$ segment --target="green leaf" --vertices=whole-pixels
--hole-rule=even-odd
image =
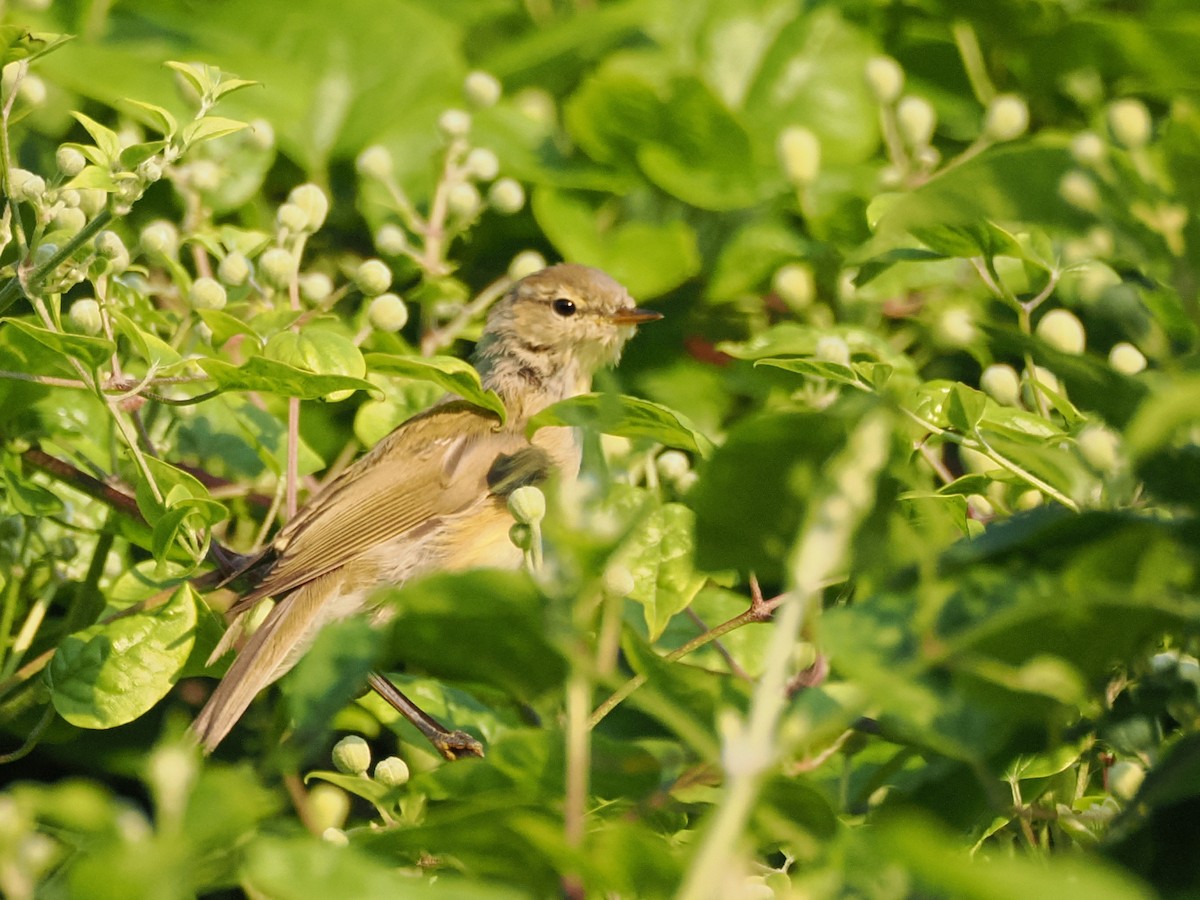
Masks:
[[[189,585],[179,587],[164,606],[95,625],[64,638],[46,670],[45,679],[56,711],[66,720],[79,728],[106,729],[133,721],[153,707],[172,687],[191,653],[197,616],[197,597]]]
[[[158,105],[133,99],[126,99],[122,105],[127,108],[131,116],[150,126],[161,134],[168,136],[173,135],[178,126],[175,117],[166,109]]]
[[[328,730],[336,713],[362,691],[386,635],[363,617],[353,617],[346,620],[333,623],[323,628],[314,643],[284,680],[282,684],[294,724],[292,739],[298,746],[311,744]]]
[[[782,359],[767,358],[754,361],[754,366],[766,366],[855,387],[864,387],[865,383],[857,377],[853,368],[836,363],[814,359],[796,358]]]
[[[0,25],[0,64],[5,66],[12,62],[35,59],[52,51],[68,41],[72,40],[74,36],[45,32],[35,32],[17,25]]]
[[[250,359],[239,367],[218,359],[204,358],[196,360],[197,364],[216,381],[219,390],[238,390],[267,392],[307,400],[318,399],[340,390],[361,390],[377,394],[379,389],[364,379],[341,375],[324,375],[307,372],[289,365],[259,356]]]
[[[858,270],[854,277],[853,282],[857,287],[863,287],[898,263],[917,262],[923,262],[946,259],[948,255],[933,250],[917,248],[902,248],[893,249],[868,259],[859,265]]]
[[[609,564],[627,567],[634,578],[634,587],[628,596],[642,605],[650,641],[654,642],[660,637],[670,619],[687,607],[707,581],[707,577],[692,567],[694,515],[690,509],[678,503],[668,503],[650,513],[624,542]]]
[[[98,150],[103,154],[106,161],[110,164],[114,163],[119,159],[121,148],[120,140],[116,132],[99,123],[81,112],[74,111],[70,113],[82,124],[94,141]]]
[[[185,125],[180,136],[185,147],[191,147],[200,143],[238,132],[248,127],[244,122],[218,116],[208,116]]]
[[[307,773],[304,778],[306,784],[314,779],[336,785],[351,794],[376,805],[386,805],[398,798],[401,789],[388,787],[364,775],[350,775],[336,771],[315,770]]]
[[[366,355],[367,370],[432,382],[448,391],[484,409],[495,413],[503,424],[507,414],[503,402],[495,392],[483,388],[477,371],[466,361],[453,357],[438,356],[432,357],[411,357],[382,353],[370,353]]]
[[[111,171],[107,165],[93,164],[87,166],[75,176],[68,181],[64,187],[68,189],[95,189],[113,192],[117,190],[119,186]]]
[[[551,426],[574,426],[634,439],[646,439],[708,457],[712,450],[712,442],[695,428],[684,416],[662,405],[626,395],[593,393],[570,398],[554,404],[533,416],[527,426],[527,433],[531,435],[541,428]]]
[[[950,426],[962,434],[971,434],[979,423],[982,417],[988,401],[987,395],[959,383],[955,383],[947,395],[946,416]]]
[[[96,368],[111,360],[116,347],[113,343],[103,338],[52,331],[16,318],[1,318],[0,323],[14,327],[44,346],[63,355],[76,358],[91,368]]]

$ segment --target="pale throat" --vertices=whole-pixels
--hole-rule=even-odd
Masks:
[[[510,417],[523,421],[555,402],[590,391],[594,364],[581,359],[578,354],[554,347],[531,347],[518,341],[494,338],[480,343],[473,360],[484,387],[495,391],[504,402]]]

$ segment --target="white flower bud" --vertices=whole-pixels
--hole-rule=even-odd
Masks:
[[[1137,99],[1129,98],[1115,101],[1110,105],[1107,112],[1108,126],[1115,141],[1126,148],[1133,149],[1145,146],[1150,140],[1152,129],[1152,120],[1146,105]]]
[[[102,258],[112,260],[127,252],[124,244],[119,235],[109,229],[98,234],[95,240],[96,254]]]
[[[307,217],[307,222],[304,230],[312,232],[319,230],[326,220],[330,205],[328,195],[319,187],[311,182],[295,187],[289,194],[288,201],[303,210]]]
[[[359,265],[354,275],[354,281],[361,292],[367,296],[373,297],[383,293],[390,287],[393,279],[392,272],[382,260],[376,259],[367,259]]]
[[[915,147],[923,147],[929,144],[935,131],[937,119],[935,110],[929,102],[923,98],[911,95],[902,98],[899,102],[896,112],[898,129],[909,145]]]
[[[510,512],[518,523],[531,525],[539,522],[544,518],[546,510],[545,496],[539,488],[531,485],[527,485],[518,488],[509,495],[507,504]]]
[[[233,250],[227,254],[218,265],[217,274],[219,279],[227,285],[236,287],[245,284],[251,273],[251,269],[249,261],[244,254]]]
[[[1078,435],[1077,444],[1083,457],[1093,468],[1102,473],[1112,473],[1119,467],[1120,438],[1109,429],[1098,425],[1087,425]]]
[[[996,513],[992,504],[985,496],[978,494],[972,494],[967,496],[966,500],[970,514],[974,518],[980,520],[984,520],[992,518]]]
[[[73,177],[83,170],[87,164],[87,159],[77,148],[63,145],[59,147],[56,153],[56,164],[60,172],[69,177]]]
[[[1087,173],[1076,169],[1064,173],[1059,182],[1058,189],[1059,195],[1071,205],[1083,210],[1093,212],[1100,208],[1101,199],[1097,186]]]
[[[1137,793],[1146,775],[1145,768],[1137,762],[1129,760],[1120,760],[1110,767],[1107,774],[1107,781],[1110,793],[1119,799],[1125,801],[1131,800]]]
[[[1027,103],[1022,97],[1011,94],[1002,94],[995,97],[989,105],[986,114],[984,131],[986,136],[995,141],[1010,141],[1024,134],[1029,125],[1029,111]]]
[[[173,258],[177,255],[179,247],[179,233],[174,224],[167,220],[162,219],[152,222],[143,228],[139,236],[139,245],[144,252],[150,255]]]
[[[339,828],[345,823],[351,807],[350,797],[345,791],[335,785],[320,781],[312,787],[308,794],[308,808],[313,824],[322,830],[329,828]]]
[[[1126,375],[1134,375],[1144,370],[1148,364],[1146,358],[1138,348],[1127,342],[1119,342],[1112,347],[1108,357],[1110,366],[1115,370]]]
[[[221,168],[216,162],[206,159],[199,159],[190,163],[187,168],[187,180],[195,190],[202,192],[214,192],[221,184]]]
[[[364,774],[370,766],[371,756],[370,747],[362,737],[357,735],[348,735],[337,742],[332,749],[332,760],[335,768],[341,773],[356,775]]]
[[[476,70],[468,74],[464,83],[464,93],[469,102],[478,107],[491,107],[497,103],[502,93],[502,87],[499,81],[488,72]]]
[[[53,217],[54,228],[62,230],[71,234],[76,234],[85,226],[87,219],[83,211],[77,208],[65,207],[57,210]]]
[[[784,173],[790,182],[796,185],[806,185],[815,181],[820,170],[821,156],[821,148],[819,140],[813,132],[801,126],[789,126],[780,133],[777,143],[777,153]]]
[[[194,280],[189,295],[189,299],[193,308],[218,310],[223,308],[226,304],[227,298],[225,289],[220,282],[212,278],[202,276]]]
[[[1020,394],[1020,377],[1017,371],[1011,366],[1007,364],[994,364],[987,367],[981,375],[980,382],[981,388],[998,402],[1004,405],[1011,406],[1019,406]]]
[[[99,189],[80,189],[78,206],[89,218],[93,218],[103,210],[107,204],[108,196],[106,191]]]
[[[438,120],[438,128],[446,138],[453,139],[465,137],[470,132],[471,124],[471,115],[462,109],[448,109],[443,112]]]
[[[483,181],[492,181],[499,172],[500,164],[498,158],[494,152],[489,149],[481,147],[477,147],[470,150],[463,164],[464,170],[468,177]]]
[[[324,301],[333,292],[333,283],[330,277],[323,272],[310,272],[301,276],[298,281],[298,287],[301,298],[307,302],[316,303]]]
[[[874,56],[868,60],[865,69],[866,81],[877,101],[884,105],[892,103],[897,100],[903,89],[905,73],[896,60],[887,56]]]
[[[1028,511],[1041,505],[1044,501],[1044,496],[1039,490],[1031,489],[1023,492],[1018,496],[1015,502],[1015,507],[1021,511]]]
[[[675,482],[690,474],[691,464],[687,455],[680,450],[666,450],[656,458],[656,468],[660,477],[665,480]]]
[[[381,181],[386,180],[391,177],[393,170],[393,161],[390,153],[387,148],[380,145],[373,145],[364,149],[358,156],[356,160],[356,168],[359,174],[365,177]]]
[[[368,319],[372,326],[379,330],[389,332],[397,332],[404,328],[409,318],[409,314],[407,306],[401,297],[394,293],[387,292],[378,295],[371,302],[368,308]]]
[[[945,310],[938,318],[936,324],[936,336],[943,344],[953,347],[962,347],[968,345],[976,339],[978,333],[971,311],[963,307],[956,307]]]
[[[144,161],[137,166],[134,173],[146,184],[151,184],[155,183],[161,179],[163,175],[162,163],[156,158],[152,158]]]
[[[334,846],[341,847],[349,846],[349,838],[341,828],[329,827],[322,832],[321,836],[322,840]]]
[[[1086,333],[1080,320],[1071,312],[1065,309],[1055,309],[1047,313],[1039,322],[1035,330],[1036,335],[1048,344],[1066,353],[1079,354],[1084,351],[1086,344]]]
[[[547,263],[544,257],[536,251],[526,250],[517,254],[510,263],[508,270],[508,276],[514,280],[519,280],[533,273],[546,268]]]
[[[282,229],[294,233],[306,232],[309,218],[305,210],[295,203],[286,202],[279,207],[276,217],[277,225]]]
[[[811,305],[816,294],[816,286],[814,274],[809,266],[798,263],[788,263],[777,269],[772,278],[772,290],[793,310],[801,310]]]
[[[1023,400],[1029,408],[1038,408],[1037,397],[1045,397],[1047,391],[1053,394],[1064,395],[1065,393],[1056,375],[1045,367],[1034,365],[1033,370],[1033,376],[1039,386],[1035,394],[1027,372],[1023,380],[1022,395]]]
[[[524,206],[526,197],[524,189],[520,183],[511,178],[502,178],[495,182],[488,191],[488,203],[498,212],[505,215],[511,215],[520,211]]]
[[[69,317],[73,325],[80,331],[86,334],[93,335],[99,334],[103,326],[101,312],[98,302],[93,298],[81,298],[73,302],[69,311]]]
[[[249,127],[242,132],[245,141],[251,146],[262,151],[270,150],[275,145],[275,133],[273,127],[269,121],[259,118],[249,123]]]
[[[825,335],[817,340],[814,356],[819,360],[838,364],[844,366],[850,366],[851,358],[849,345],[842,337],[835,335]]]
[[[10,191],[12,199],[19,202],[38,202],[43,199],[46,189],[46,184],[43,178],[28,170],[13,167],[9,172],[9,179]]]
[[[605,596],[616,599],[628,597],[635,588],[635,581],[633,575],[627,567],[622,565],[610,565],[604,572],[602,582],[602,590]]]
[[[531,87],[520,90],[513,98],[513,103],[521,114],[532,122],[546,126],[551,125],[556,121],[557,111],[555,99],[550,93],[541,88]]]
[[[1077,134],[1073,137],[1070,146],[1070,151],[1075,162],[1082,166],[1089,167],[1094,167],[1100,164],[1105,158],[1107,149],[1104,141],[1100,136],[1090,131],[1085,131]]]
[[[58,196],[59,200],[66,206],[72,208],[79,208],[82,200],[80,192],[74,189],[60,189]]]
[[[375,247],[383,254],[393,256],[399,255],[405,251],[409,244],[406,232],[396,224],[389,223],[380,227],[374,238]]]
[[[374,780],[388,788],[394,788],[402,786],[408,782],[410,775],[408,766],[403,760],[392,755],[380,761],[376,765],[374,771]]]
[[[297,272],[297,263],[292,253],[281,247],[272,247],[263,252],[258,259],[258,270],[262,279],[268,286],[278,290],[286,289]]]
[[[477,214],[482,204],[482,198],[477,188],[469,182],[460,182],[451,187],[447,196],[447,205],[452,214],[461,219],[468,219]]]
[[[35,268],[40,268],[48,264],[59,251],[59,246],[51,241],[37,246],[33,253],[32,259]]]

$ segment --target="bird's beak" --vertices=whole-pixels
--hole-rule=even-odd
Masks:
[[[635,325],[664,318],[662,314],[656,311],[640,308],[617,311],[609,317],[610,321],[619,325]]]

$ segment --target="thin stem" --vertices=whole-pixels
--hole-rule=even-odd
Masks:
[[[484,312],[512,286],[512,279],[506,275],[484,288],[474,300],[468,304],[446,325],[427,331],[421,340],[421,355],[430,356],[452,344],[462,332],[476,317]]]
[[[588,710],[591,687],[589,680],[581,671],[576,671],[568,683],[566,697],[566,789],[564,801],[564,832],[568,846],[577,847],[582,844],[585,831],[586,804],[590,765],[590,735]]]
[[[0,756],[0,764],[6,764],[18,761],[29,754],[36,746],[46,728],[53,720],[55,711],[53,706],[47,706],[41,718],[31,730],[25,742],[16,750]]]
[[[981,105],[987,107],[996,96],[996,90],[989,76],[977,35],[971,25],[967,21],[959,20],[952,25],[952,33],[974,95]]]
[[[56,270],[58,266],[70,258],[111,221],[113,212],[107,207],[86,223],[80,231],[47,261],[33,270],[28,279],[27,286],[22,284],[19,276],[8,281],[0,289],[0,315],[22,295],[29,296],[35,295],[45,279]]]

